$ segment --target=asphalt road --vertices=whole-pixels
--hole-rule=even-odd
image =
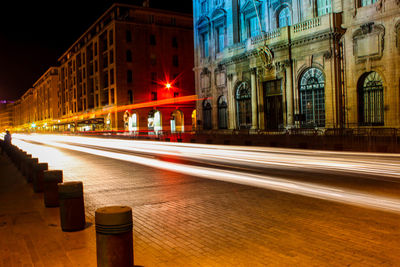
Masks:
[[[400,260],[400,231],[398,222],[400,211],[400,159],[399,155],[353,153],[284,149],[185,144],[74,137],[69,136],[13,135],[13,142],[21,148],[38,157],[40,162],[48,162],[50,169],[63,169],[65,181],[79,180],[84,182],[86,208],[88,216],[93,216],[95,208],[108,205],[127,205],[133,207],[135,246],[143,259],[148,259],[149,265],[193,265],[270,266],[299,264],[303,266],[341,266],[350,264],[356,266],[395,266]]]

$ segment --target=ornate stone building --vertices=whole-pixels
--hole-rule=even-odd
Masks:
[[[203,128],[224,131],[247,129],[251,131],[270,131],[287,128],[332,128],[374,126],[399,127],[399,30],[400,10],[398,1],[392,0],[381,1],[367,0],[336,1],[324,0],[305,1],[301,0],[194,0],[195,79],[197,95],[205,100],[197,104],[198,118]],[[393,67],[384,69],[384,65]]]

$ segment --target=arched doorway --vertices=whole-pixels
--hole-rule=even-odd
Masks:
[[[161,112],[157,110],[151,110],[148,115],[148,127],[149,133],[151,132],[155,132],[157,133],[162,130],[161,117]]]
[[[138,117],[137,113],[133,113],[131,117],[129,117],[129,131],[132,132],[132,131],[137,132],[139,130],[138,123]]]
[[[304,114],[306,124],[302,126],[311,127],[325,127],[325,99],[324,95],[325,83],[325,79],[322,71],[316,68],[310,68],[301,75],[300,81],[300,104],[301,114]]]
[[[251,127],[252,121],[251,98],[251,91],[250,87],[247,82],[243,82],[238,85],[238,86],[236,90],[236,100],[238,124],[238,128],[241,129],[248,129]]]
[[[171,114],[171,118],[170,122],[171,128],[171,132],[184,132],[184,121],[183,112],[177,109],[178,110],[174,110]]]
[[[112,128],[112,124],[111,113],[108,113],[108,114],[105,121],[105,129],[106,131],[110,131]]]
[[[192,131],[195,131],[197,127],[197,111],[195,110],[194,109],[191,116],[192,120]]]
[[[358,93],[359,115],[359,124],[365,126],[375,126],[384,125],[384,100],[383,81],[381,77],[378,73],[374,72],[369,72],[362,75],[358,83]]]
[[[124,124],[124,130],[127,131],[131,131],[130,128],[130,119],[131,115],[129,111],[125,111],[123,118]]]
[[[220,96],[218,100],[218,128],[221,129],[227,129],[227,102],[225,96]]]
[[[212,109],[211,104],[209,100],[204,100],[203,103],[203,128],[206,130],[212,129],[211,113]]]

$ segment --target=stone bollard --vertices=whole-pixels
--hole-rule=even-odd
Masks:
[[[44,183],[43,178],[43,172],[46,170],[48,170],[48,164],[46,163],[39,163],[34,166],[33,181],[33,188],[35,193],[43,192],[43,185]]]
[[[61,227],[63,231],[78,231],[84,229],[85,225],[85,215],[83,193],[83,186],[82,182],[66,182],[58,184],[58,188],[60,209],[60,215]]]
[[[63,174],[62,170],[51,170],[49,171],[44,171],[43,176],[43,180],[44,182],[43,187],[44,197],[44,201],[45,207],[58,207],[59,205],[58,184],[63,182]]]
[[[38,163],[38,158],[30,158],[32,159],[28,159],[27,164],[26,173],[26,177],[28,182],[32,182],[33,180],[34,173],[35,169],[35,165],[39,164]]]
[[[134,266],[133,249],[132,222],[132,208],[125,206],[110,206],[97,209],[95,213],[96,235],[97,261],[97,267],[130,267]]]
[[[26,177],[27,175],[27,171],[28,159],[31,159],[32,157],[32,155],[31,154],[27,154],[22,160],[20,164],[21,166],[21,171],[22,175]]]

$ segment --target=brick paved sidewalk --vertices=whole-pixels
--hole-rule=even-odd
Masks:
[[[59,219],[59,208],[45,208],[43,202],[43,194],[34,193],[31,185],[26,182],[24,178],[12,164],[8,158],[1,154],[0,162],[0,266],[8,267],[21,266],[49,266],[53,267],[62,266],[96,266],[96,258],[95,233],[93,225],[82,231],[68,233],[61,230]]]

